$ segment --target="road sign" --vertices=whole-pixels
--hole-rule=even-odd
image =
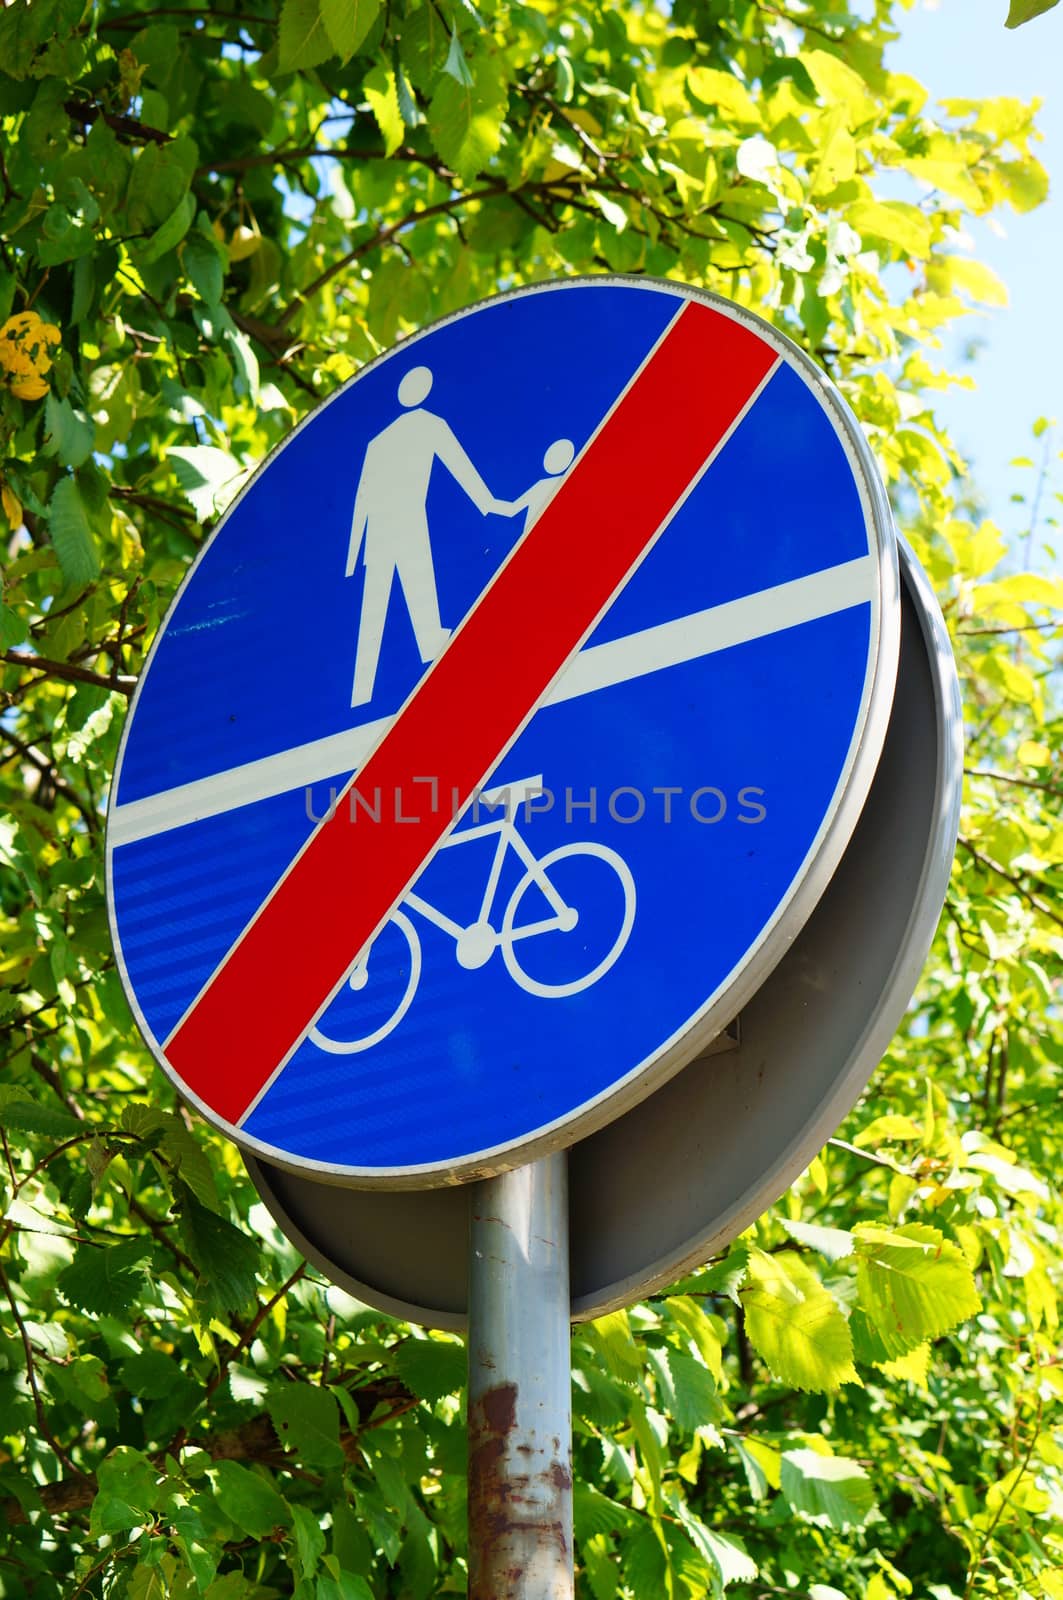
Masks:
[[[886,743],[860,822],[821,902],[785,957],[741,1011],[737,1048],[692,1063],[643,1103],[568,1151],[572,1313],[579,1319],[594,1317],[667,1286],[724,1247],[797,1177],[848,1112],[902,1021],[941,913],[957,831],[962,780],[962,709],[948,635],[930,587],[909,550],[901,544],[902,634],[897,686]],[[464,1324],[467,1300],[469,1203],[466,1187],[413,1194],[347,1190],[250,1159],[250,1174],[280,1225],[300,1250],[356,1298],[408,1319],[455,1330]]]
[[[600,279],[544,285],[490,301],[407,340],[334,396],[270,458],[206,544],[166,618],[133,704],[116,772],[107,837],[112,910],[119,964],[144,1036],[185,1095],[247,1150],[293,1168],[372,1185],[418,1187],[501,1169],[605,1125],[694,1058],[741,999],[756,990],[810,913],[845,847],[872,779],[887,721],[897,653],[895,554],[890,516],[857,426],[817,369],[759,319],[669,283]]]

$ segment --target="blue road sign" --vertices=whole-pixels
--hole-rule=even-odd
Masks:
[[[494,299],[427,330],[374,363],[310,417],[268,460],[207,542],[167,616],[133,703],[114,781],[107,836],[112,914],[120,971],[151,1049],[190,1100],[237,1141],[272,1160],[369,1184],[419,1186],[482,1174],[568,1142],[617,1115],[693,1058],[763,980],[808,916],[846,845],[876,766],[891,701],[898,642],[896,555],[888,509],[857,425],[815,367],[756,317],[672,284],[606,278],[549,284]]]

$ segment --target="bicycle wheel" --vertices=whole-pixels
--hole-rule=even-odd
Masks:
[[[331,1054],[348,1055],[369,1049],[390,1034],[406,1014],[417,988],[421,971],[421,947],[415,927],[403,911],[395,911],[376,936],[362,961],[355,964],[318,1023],[310,1029],[309,1036],[319,1048]]]
[[[576,994],[592,986],[614,965],[628,941],[635,914],[636,892],[633,877],[624,859],[609,847],[588,843],[560,846],[534,862],[518,883],[506,907],[498,939],[509,976],[526,992],[545,998],[557,998]],[[618,882],[622,897],[618,930],[602,956],[588,949],[588,936],[578,907],[567,901],[561,884],[574,875],[574,899],[588,900],[588,863],[598,862]],[[521,901],[533,884],[542,897],[544,879],[566,908],[561,913],[521,925],[516,920]],[[540,943],[552,969],[590,960],[591,965],[574,976],[559,979],[555,969],[545,977],[532,976],[525,965],[533,947]],[[601,872],[592,868],[598,881],[595,896],[608,895]],[[578,874],[569,875],[568,864],[580,862]],[[517,946],[529,947],[520,960],[517,953]]]

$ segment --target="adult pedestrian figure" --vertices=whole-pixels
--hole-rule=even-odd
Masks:
[[[435,461],[440,460],[482,514],[512,514],[514,506],[493,496],[447,422],[423,406],[433,384],[433,373],[423,365],[406,372],[396,394],[404,412],[369,441],[357,487],[345,575],[353,576],[361,553],[365,570],[351,703],[352,707],[366,704],[372,699],[389,599],[396,578],[401,587],[422,661],[426,664],[436,659],[452,631],[442,625],[427,516],[428,487]]]

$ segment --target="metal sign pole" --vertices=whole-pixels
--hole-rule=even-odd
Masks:
[[[574,1593],[572,1529],[570,1301],[566,1154],[561,1152],[474,1186],[471,1202],[468,1346],[469,1518],[469,1600],[571,1600]]]

